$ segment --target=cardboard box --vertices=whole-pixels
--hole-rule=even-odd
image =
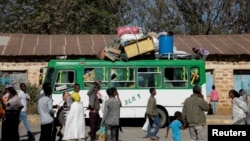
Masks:
[[[122,52],[120,50],[113,48],[107,48],[107,50],[106,51],[117,54],[120,54]]]
[[[137,41],[133,42],[132,43],[125,46],[124,47],[124,51],[127,57],[127,58],[131,58],[138,55],[150,52],[151,51],[155,50],[154,44],[152,38],[150,37],[146,37],[148,38],[144,38]]]
[[[115,61],[116,59],[113,55],[107,52],[105,52],[105,56],[112,61]]]

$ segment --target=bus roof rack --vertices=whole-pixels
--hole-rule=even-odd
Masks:
[[[195,59],[193,56],[193,55],[185,53],[173,53],[159,54],[156,53],[155,56],[156,59],[170,59],[168,60],[175,59]]]

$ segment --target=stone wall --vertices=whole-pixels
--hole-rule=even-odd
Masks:
[[[243,61],[239,62],[227,62],[211,61],[207,61],[206,64],[206,70],[212,70],[213,72],[214,80],[214,84],[219,93],[218,112],[218,114],[223,115],[228,115],[232,113],[231,106],[231,100],[229,97],[228,93],[230,89],[234,89],[234,83],[233,79],[234,75],[234,70],[249,70],[250,62]]]
[[[28,76],[28,82],[32,83],[33,84],[37,84],[37,85],[39,84],[39,80],[40,68],[45,67],[47,66],[47,62],[17,62],[19,63],[15,62],[0,62],[1,66],[0,71],[26,71]]]

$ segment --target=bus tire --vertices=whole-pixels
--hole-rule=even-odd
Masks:
[[[161,128],[163,128],[167,125],[169,124],[169,117],[167,111],[160,107],[157,107],[158,113],[158,115],[161,121]]]

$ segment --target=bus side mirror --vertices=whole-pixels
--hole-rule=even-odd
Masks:
[[[43,68],[40,68],[40,69],[39,73],[40,71],[39,78],[39,84],[41,87],[43,80]]]

